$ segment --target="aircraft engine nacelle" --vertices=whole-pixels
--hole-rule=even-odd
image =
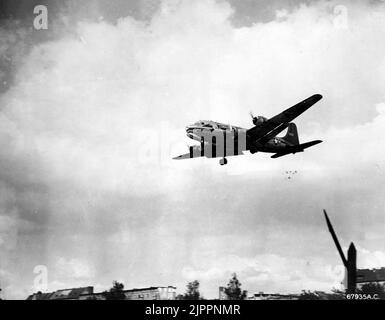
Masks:
[[[253,123],[255,126],[259,125],[268,120],[268,119],[262,116],[255,116],[257,117],[253,117]]]

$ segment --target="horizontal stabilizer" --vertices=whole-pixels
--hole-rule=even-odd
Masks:
[[[322,140],[314,140],[316,141],[312,141],[294,146],[288,148],[288,150],[284,152],[278,153],[275,154],[270,157],[272,158],[276,158],[284,156],[289,154],[293,154],[298,152],[302,152],[307,148],[311,147],[322,142]]]
[[[306,143],[300,144],[297,146],[294,147],[301,149],[301,151],[302,151],[307,148],[311,147],[322,142],[322,140],[313,140],[315,141],[311,141]]]

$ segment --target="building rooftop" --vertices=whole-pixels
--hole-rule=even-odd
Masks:
[[[357,272],[357,283],[376,282],[380,282],[385,281],[385,267],[383,267],[379,269],[358,269]]]
[[[138,291],[147,290],[153,290],[161,288],[167,288],[176,289],[176,287],[172,286],[160,286],[156,287],[152,286],[154,287],[138,288],[136,288],[124,290],[124,292]]]
[[[48,293],[44,293],[40,292],[30,295],[26,300],[62,300],[66,299],[71,300],[77,300],[81,296],[87,295],[100,296],[104,295],[105,292],[94,293],[94,288],[91,286],[87,287],[84,287],[67,289],[63,289]],[[154,287],[138,288],[123,290],[124,293],[138,292],[141,291],[151,291],[161,289],[171,289],[176,290],[176,287],[172,286],[162,286],[156,287],[152,286]]]
[[[93,294],[93,288],[94,287],[91,286],[87,287],[75,288],[58,290],[50,293],[43,293],[39,292],[31,295],[26,299],[28,300],[46,300],[67,299],[78,299],[80,295],[89,294]]]

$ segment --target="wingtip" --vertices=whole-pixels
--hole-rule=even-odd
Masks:
[[[324,97],[320,94],[317,94],[313,95],[313,99],[314,97],[317,101],[322,99]]]
[[[316,103],[320,100],[322,99],[322,95],[320,94],[315,94],[302,101],[302,103],[309,104],[310,104],[310,106]]]

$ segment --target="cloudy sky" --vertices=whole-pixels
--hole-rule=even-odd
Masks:
[[[226,284],[232,272],[236,272],[248,292],[299,292],[303,289],[329,291],[340,286],[344,272],[338,255],[325,224],[322,209],[326,208],[345,250],[352,240],[358,247],[358,268],[385,266],[385,200],[383,193],[385,178],[385,3],[381,1],[254,1],[218,0],[48,1],[49,29],[37,31],[32,28],[34,6],[40,1],[0,1],[0,234],[0,284],[4,298],[25,298],[36,289],[36,266],[45,266],[48,271],[48,290],[89,285],[101,290],[108,288],[114,279],[123,281],[127,288],[158,285],[175,285],[182,294],[187,282],[199,279],[204,297],[218,297],[218,286]],[[265,153],[230,158],[227,166],[218,166],[218,159],[171,160],[172,156],[186,152],[185,126],[200,119],[209,119],[246,127],[252,126],[248,111],[270,117],[316,92],[325,97],[297,120],[301,140],[322,139],[323,143],[302,153],[273,160]],[[298,171],[289,180],[286,171]]]

